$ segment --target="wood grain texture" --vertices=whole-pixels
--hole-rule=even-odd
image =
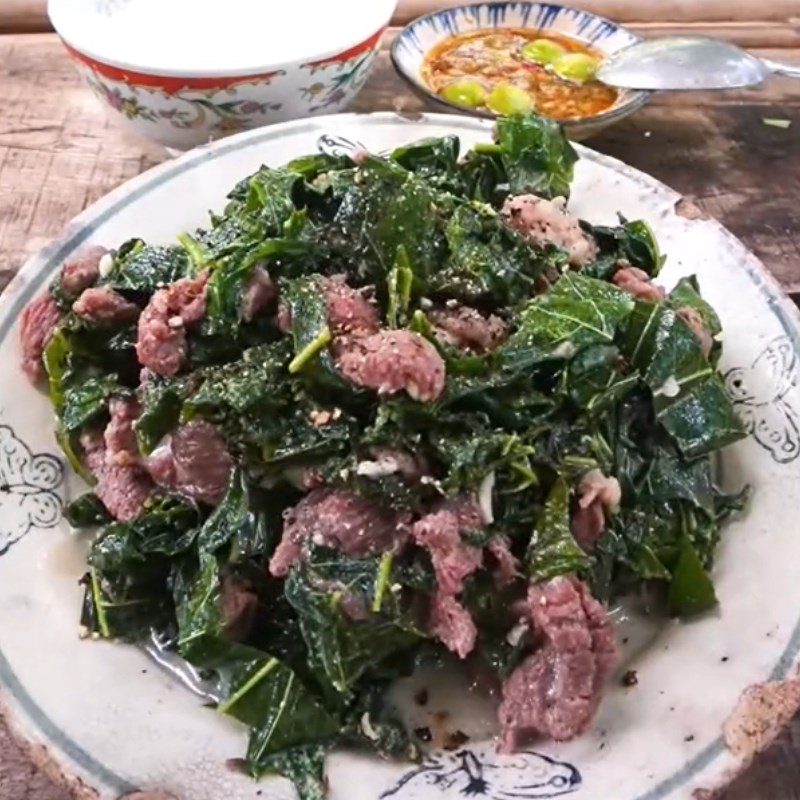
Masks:
[[[667,21],[685,23],[701,21],[712,22],[751,21],[796,22],[800,16],[797,0],[737,0],[733,3],[729,0],[571,0],[565,4],[605,16],[618,21],[635,22]],[[464,5],[466,0],[399,0],[395,14],[396,20],[404,22],[434,9]]]
[[[706,213],[717,218],[754,250],[787,291],[800,293],[800,161],[800,95],[790,79],[774,79],[763,91],[660,96],[633,118],[598,136],[590,145],[651,174],[689,196]],[[4,285],[28,256],[60,232],[72,216],[117,185],[167,157],[159,147],[121,131],[82,85],[54,35],[0,36],[0,285]],[[724,794],[724,800],[800,800],[800,723],[796,723]],[[68,800],[68,795],[37,771],[0,725],[0,800]],[[375,73],[357,100],[355,110],[434,110],[432,105],[412,95],[392,70],[385,47]],[[764,126],[762,117],[781,117],[793,121],[788,131]],[[766,55],[800,61],[800,50],[766,51]]]
[[[1,0],[0,5],[0,33],[12,33],[46,31],[51,29],[46,10],[47,0]]]

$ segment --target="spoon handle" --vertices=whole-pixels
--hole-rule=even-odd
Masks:
[[[771,72],[780,75],[800,78],[800,65],[791,65],[773,61],[768,59],[762,59],[763,62]]]

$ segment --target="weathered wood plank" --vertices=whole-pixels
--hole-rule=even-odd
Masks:
[[[765,48],[800,48],[800,26],[790,23],[754,22],[707,22],[703,21],[689,22],[637,22],[629,23],[628,28],[645,37],[681,35],[707,36],[727,41],[748,49]]]
[[[650,0],[646,2],[639,0],[572,0],[566,4],[623,22],[647,22],[666,21],[688,23],[699,21],[714,22],[745,22],[762,21],[785,22],[795,20],[800,16],[796,0],[771,0],[767,3],[760,0],[738,0],[734,3],[727,0]],[[406,21],[435,9],[463,5],[465,0],[399,0],[395,15],[396,22]]]
[[[3,0],[0,4],[0,34],[5,33],[37,32],[50,30],[51,28],[46,11],[46,0]]]

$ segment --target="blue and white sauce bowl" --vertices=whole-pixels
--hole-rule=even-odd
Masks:
[[[468,109],[445,100],[427,86],[422,76],[422,67],[426,54],[439,43],[450,37],[478,30],[494,29],[525,28],[544,33],[558,34],[589,45],[605,58],[641,40],[636,34],[608,19],[579,9],[547,3],[519,2],[486,2],[432,12],[411,22],[399,33],[391,48],[392,60],[397,71],[416,92],[462,114],[491,117],[491,113],[481,109]],[[611,107],[593,116],[563,121],[564,127],[571,139],[584,139],[635,112],[648,101],[651,91],[619,90],[618,98]]]

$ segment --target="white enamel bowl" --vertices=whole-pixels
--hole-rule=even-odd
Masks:
[[[397,0],[336,0],[293,0],[289,2],[162,0],[48,0],[50,19],[86,84],[125,126],[174,150],[185,150],[235,132],[287,120],[346,110],[371,74],[383,34]]]

